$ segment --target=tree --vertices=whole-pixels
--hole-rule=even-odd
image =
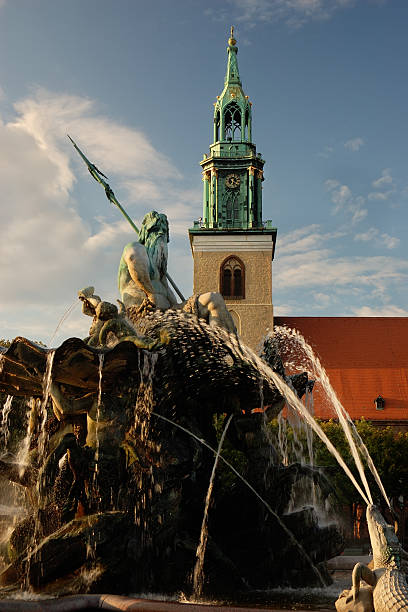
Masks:
[[[367,448],[380,477],[388,497],[395,502],[399,499],[408,500],[408,433],[397,432],[390,427],[382,428],[376,427],[370,422],[363,419],[355,422],[356,428],[360,436]],[[348,504],[361,502],[361,496],[335,458],[328,450],[326,445],[314,434],[314,461],[316,466],[324,467],[340,502]],[[362,488],[361,480],[341,425],[335,421],[331,420],[326,422],[318,421],[324,432],[343,458]],[[374,502],[383,506],[384,501],[379,488],[371,472],[363,460],[365,471]],[[294,435],[292,428],[288,427],[288,443],[289,449],[294,448],[292,442]],[[296,433],[296,438],[302,440],[304,447],[306,443],[304,435]],[[273,435],[277,437],[277,423],[273,422],[272,427]],[[288,461],[296,461],[293,450]]]

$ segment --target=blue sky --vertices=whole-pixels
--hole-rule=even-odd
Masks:
[[[253,103],[254,141],[265,159],[264,219],[271,219],[279,229],[273,276],[273,300],[276,314],[320,316],[407,316],[408,136],[408,81],[406,77],[408,4],[405,0],[216,0],[189,0],[0,0],[0,181],[2,185],[0,263],[0,338],[21,335],[48,342],[60,318],[75,301],[78,289],[92,284],[103,299],[116,300],[116,270],[123,246],[135,236],[115,208],[109,205],[101,188],[91,179],[65,136],[68,132],[109,178],[112,189],[137,223],[151,208],[167,213],[171,224],[170,272],[186,296],[192,292],[192,265],[187,229],[201,214],[202,184],[199,163],[211,140],[213,100],[222,90],[226,64],[226,42],[233,23],[239,49],[238,59],[244,89]],[[65,322],[52,344],[71,335],[85,335],[90,322],[77,307]]]

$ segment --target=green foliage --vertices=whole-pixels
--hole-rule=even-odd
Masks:
[[[247,459],[244,453],[234,448],[228,438],[226,437],[220,454],[237,470],[240,475],[246,477],[248,465]],[[217,472],[219,485],[224,492],[228,492],[233,487],[237,480],[236,474],[221,460],[218,465],[218,470]],[[213,421],[217,436],[217,442],[219,442],[226,423],[226,415],[214,415]]]
[[[366,446],[380,477],[388,496],[396,500],[401,496],[408,500],[408,433],[397,432],[390,427],[384,428],[375,427],[372,423],[363,419],[355,423],[357,431]],[[340,501],[347,504],[361,501],[360,495],[333,455],[328,450],[323,442],[314,434],[314,459],[315,465],[324,467]],[[331,420],[326,422],[318,421],[323,430],[343,458],[362,488],[361,480],[350,451],[349,445],[342,428],[338,422]],[[365,471],[374,502],[382,504],[382,495],[364,459]],[[295,455],[293,451],[296,441],[292,428],[288,427],[287,438],[288,436],[289,461],[296,461]],[[277,439],[278,422],[274,421],[271,425],[272,434]],[[303,437],[301,441],[306,449],[306,442]]]
[[[408,433],[397,432],[390,427],[380,428],[363,419],[355,423],[358,432],[368,450],[389,498],[396,500],[401,497],[408,501]],[[362,501],[360,495],[333,455],[328,450],[319,437],[313,435],[314,464],[323,468],[332,485],[341,504],[349,504]],[[331,420],[326,422],[318,421],[323,430],[343,458],[363,490],[361,480],[341,425],[337,422]],[[288,425],[286,432],[289,464],[298,461],[299,451],[303,446],[303,455],[306,459],[308,455],[305,434],[294,429]],[[247,471],[247,462],[245,454],[235,449],[226,438],[222,454],[244,477]],[[362,460],[374,503],[383,504],[382,494],[364,459]],[[228,488],[236,481],[236,476],[225,466],[219,465],[221,486]],[[269,424],[272,442],[277,450],[278,447],[278,423],[276,419]],[[213,419],[219,441],[225,424],[225,415]]]

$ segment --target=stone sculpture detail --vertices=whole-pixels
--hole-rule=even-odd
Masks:
[[[191,298],[178,304],[173,292],[169,286],[167,276],[167,263],[169,234],[167,216],[153,211],[145,215],[139,234],[139,241],[133,242],[125,246],[119,266],[118,277],[118,285],[122,300],[126,308],[133,306],[140,306],[146,300],[161,310],[172,308],[180,309],[197,315],[211,325],[218,325],[231,332],[235,332],[235,325],[222,297],[218,292],[208,292]]]
[[[367,507],[366,515],[373,555],[373,569],[359,563],[355,565],[352,576],[352,590],[344,591],[336,603],[336,611],[341,612],[401,612],[408,609],[408,586],[406,578],[406,571],[408,567],[408,554],[403,550],[392,525],[387,524],[379,509],[374,504]],[[361,580],[365,581],[368,586],[361,587]]]
[[[279,524],[281,520],[313,559],[329,582],[324,560],[340,551],[342,542],[335,525],[320,527],[312,507],[285,516],[293,484],[306,476],[318,480],[315,470],[296,465],[284,467],[271,446],[265,424],[280,413],[285,402],[273,384],[262,376],[256,364],[240,344],[220,294],[194,297],[176,306],[163,273],[167,263],[167,220],[156,213],[147,214],[141,234],[143,242],[126,246],[118,274],[122,297],[119,308],[95,295],[93,286],[78,291],[84,313],[93,319],[87,339],[70,338],[54,351],[17,337],[3,356],[0,389],[10,394],[37,398],[32,407],[29,454],[22,464],[0,461],[0,476],[17,483],[27,491],[27,514],[15,527],[9,541],[9,565],[0,575],[0,584],[19,588],[23,584],[52,593],[98,592],[189,591],[203,512],[203,505],[214,458],[202,441],[216,449],[220,418],[234,414],[227,435],[230,452],[237,454],[246,478],[276,513],[270,514],[238,479],[231,482],[221,471],[210,516],[210,535],[205,560],[206,592],[223,593],[282,584],[315,584],[316,574]],[[285,372],[273,344],[265,348],[264,357],[284,377]],[[299,395],[304,393],[308,377],[302,373],[291,380]],[[44,388],[51,400],[47,406]],[[328,483],[320,476],[321,487]]]

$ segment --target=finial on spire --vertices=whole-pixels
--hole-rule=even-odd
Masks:
[[[236,41],[234,37],[234,26],[231,26],[231,33],[230,37],[228,41],[228,44],[234,46],[236,45]]]

